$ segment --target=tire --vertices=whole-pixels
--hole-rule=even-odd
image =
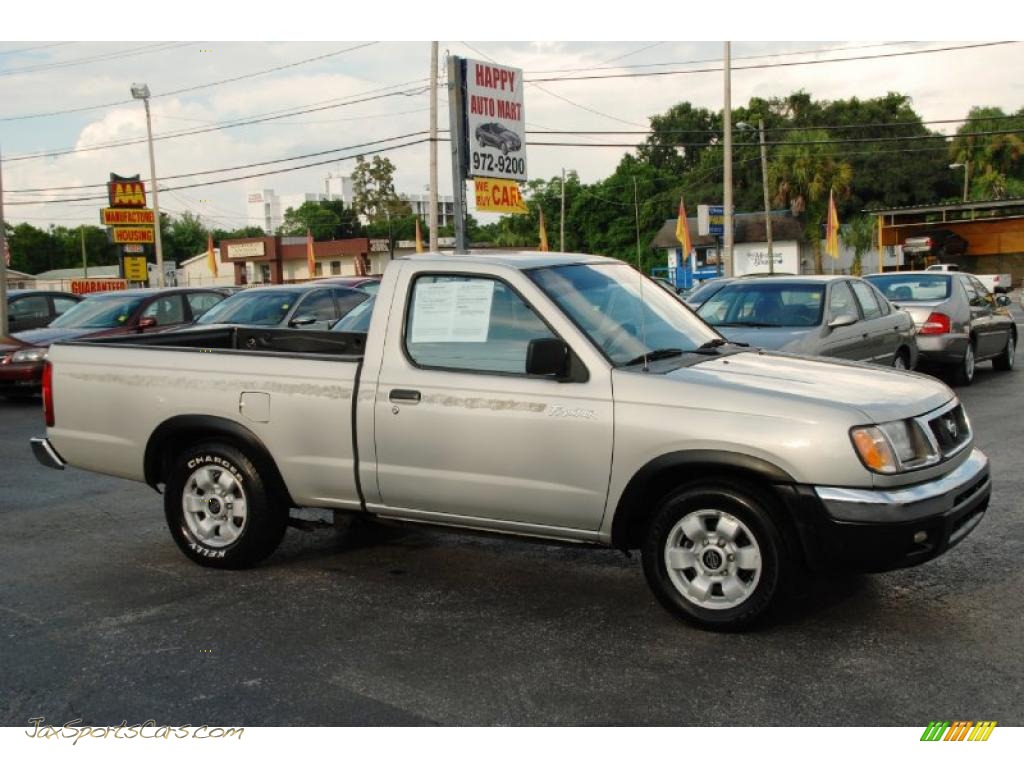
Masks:
[[[500,146],[500,151],[501,149],[502,154],[507,156],[509,152],[509,146],[506,142],[502,142]]]
[[[1008,336],[1007,345],[1003,352],[993,360],[993,368],[1000,371],[1009,371],[1013,369],[1015,358],[1015,344],[1016,340],[1015,335],[1011,332]]]
[[[896,352],[893,359],[892,368],[899,370],[910,370],[909,359],[909,354],[905,349],[901,349]]]
[[[953,383],[960,386],[969,386],[974,380],[976,368],[975,347],[974,339],[971,339],[965,352],[964,357],[960,364],[953,371]]]
[[[788,553],[781,533],[771,518],[761,495],[743,486],[726,481],[711,481],[679,490],[669,495],[659,506],[648,528],[642,554],[644,572],[649,585],[661,605],[678,618],[703,629],[729,631],[745,629],[763,617],[779,596],[794,564]]]
[[[172,536],[184,555],[204,566],[228,569],[239,569],[253,566],[271,554],[282,540],[288,521],[287,508],[270,493],[256,468],[243,451],[225,443],[209,442],[181,452],[172,462],[164,491],[165,516]]]

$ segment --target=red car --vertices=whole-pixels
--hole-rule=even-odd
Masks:
[[[0,394],[11,396],[29,396],[40,392],[43,363],[49,345],[55,342],[106,336],[169,330],[185,326],[225,298],[225,293],[214,289],[169,288],[165,289],[137,289],[93,294],[89,295],[46,327],[18,333],[0,341]]]

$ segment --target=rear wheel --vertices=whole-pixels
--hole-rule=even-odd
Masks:
[[[896,352],[893,361],[892,368],[899,370],[909,370],[909,356],[907,350],[901,349]]]
[[[287,509],[269,493],[258,471],[243,451],[224,443],[207,443],[184,451],[172,461],[164,492],[165,514],[171,534],[181,550],[192,560],[206,566],[232,569],[250,567],[271,554],[283,538],[288,519]]]
[[[973,338],[968,345],[961,363],[953,370],[953,379],[955,384],[962,386],[970,385],[974,380],[976,364]]]
[[[657,599],[670,613],[701,628],[720,630],[743,629],[762,617],[781,592],[784,574],[790,567],[780,531],[771,519],[764,503],[751,490],[725,482],[710,482],[682,489],[671,495],[659,506],[649,527],[643,551],[643,563],[646,578]]]
[[[993,366],[996,370],[1005,371],[1012,370],[1014,365],[1015,351],[1015,338],[1012,332],[1008,336],[1007,344],[1003,352],[993,360]]]

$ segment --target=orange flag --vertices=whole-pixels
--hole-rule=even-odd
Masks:
[[[310,278],[314,278],[315,274],[316,262],[314,250],[314,243],[313,238],[309,229],[307,229],[307,240],[306,244],[307,250],[307,264]]]
[[[547,235],[545,225],[543,210],[540,210],[539,229],[540,251],[545,252],[549,251]]]
[[[218,277],[218,267],[212,237],[212,233],[208,233],[208,245],[207,254],[208,266],[214,278]]]
[[[677,222],[675,231],[677,240],[679,241],[682,247],[682,251],[683,259],[688,258],[692,249],[692,241],[689,233],[688,222],[683,199],[681,196],[679,207]]]
[[[825,252],[834,259],[838,259],[840,252],[839,231],[840,225],[833,195],[830,189],[830,193],[827,216]]]
[[[418,216],[415,221],[415,233],[416,253],[424,253],[423,243],[420,225],[420,221]]]

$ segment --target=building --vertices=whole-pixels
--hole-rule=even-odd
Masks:
[[[16,270],[11,269],[8,265],[5,270],[7,289],[13,289],[36,288],[36,276]]]
[[[411,195],[400,195],[403,199],[409,202],[413,214],[418,215],[424,223],[429,221],[429,205],[430,197],[429,192]],[[438,228],[452,224],[454,216],[454,197],[449,195],[438,195]]]
[[[371,251],[371,242],[367,237],[314,242],[315,273],[310,275],[307,259],[307,241],[304,237],[266,236],[262,237],[220,241],[216,250],[219,276],[231,275],[230,284],[276,284],[305,281],[315,277],[338,275],[375,274],[382,272],[389,256],[388,252]],[[204,269],[198,257],[193,257],[193,274],[200,280]],[[207,270],[207,278],[213,278]]]
[[[209,265],[208,254],[206,250],[184,261],[176,271],[175,280],[176,285],[185,287],[202,286],[229,286],[235,284],[235,270],[228,265],[221,264],[219,248],[214,248],[215,259],[218,264],[216,277],[212,272]]]

